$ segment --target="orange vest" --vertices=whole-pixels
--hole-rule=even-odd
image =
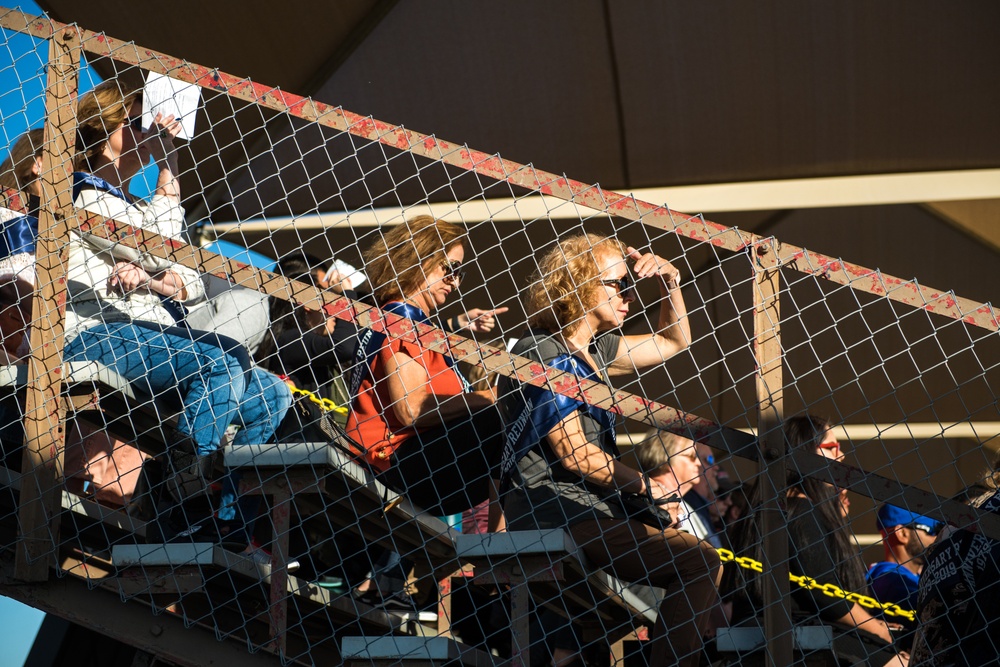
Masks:
[[[362,447],[364,459],[379,471],[386,471],[390,466],[389,459],[403,441],[428,427],[421,429],[402,425],[395,415],[386,380],[386,364],[391,358],[393,353],[405,355],[418,361],[427,372],[429,379],[424,388],[428,393],[444,398],[463,393],[463,385],[457,373],[450,367],[442,354],[424,349],[411,342],[388,338],[373,359],[369,373],[361,383],[357,397],[349,414],[346,427],[347,434]]]

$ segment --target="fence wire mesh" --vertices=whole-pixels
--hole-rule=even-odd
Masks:
[[[954,588],[960,575],[988,592],[990,562],[955,567],[945,548],[924,552],[938,534],[960,554],[990,552],[1000,531],[991,506],[966,503],[989,492],[996,437],[997,318],[993,308],[835,258],[678,213],[96,34],[2,9],[5,97],[20,100],[21,112],[2,119],[10,157],[0,170],[4,195],[0,298],[2,334],[3,555],[8,594],[18,581],[45,581],[28,600],[54,614],[77,616],[43,591],[60,580],[87,591],[71,600],[84,608],[108,591],[119,598],[101,623],[127,644],[180,664],[198,663],[229,645],[288,664],[483,661],[568,664],[574,657],[654,664],[779,664],[790,660],[887,662],[962,637],[951,617],[975,618]],[[150,71],[197,87],[192,136],[169,116],[143,118],[158,93]],[[125,621],[139,615],[174,620],[189,629],[165,647]],[[899,593],[867,571],[884,539],[900,562],[886,576],[911,587]],[[968,656],[996,653],[988,635],[965,645]],[[934,575],[917,597],[913,584],[921,565]]]

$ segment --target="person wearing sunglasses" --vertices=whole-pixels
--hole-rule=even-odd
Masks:
[[[844,591],[868,595],[864,566],[844,511],[840,489],[824,481],[800,475],[792,465],[787,467],[786,484],[779,499],[785,517],[788,540],[788,568],[791,573],[810,577],[820,584],[834,584]],[[821,589],[808,589],[792,584],[790,589],[792,620],[795,625],[825,624],[834,627],[833,649],[841,664],[898,665],[906,663],[907,655],[895,641],[888,624],[859,603],[825,595]],[[741,568],[727,568],[722,585],[724,598],[732,604],[732,625],[758,626],[762,618],[766,571],[762,574]],[[750,511],[734,528],[731,536],[734,554],[767,563],[761,521],[764,499],[761,484],[755,484],[750,494]],[[804,414],[786,419],[783,429],[788,450],[808,449],[818,454],[828,450],[820,445],[831,437],[832,422],[816,415]]]
[[[503,441],[503,424],[491,389],[472,391],[452,357],[415,342],[394,338],[369,329],[362,332],[348,389],[352,400],[346,428],[347,434],[359,445],[364,459],[373,466],[387,486],[405,495],[424,510],[439,515],[459,514],[490,497]],[[364,253],[365,267],[378,306],[384,311],[433,326],[437,311],[457,293],[463,279],[465,228],[427,216],[419,216],[391,228]]]
[[[246,349],[230,338],[190,328],[181,306],[204,302],[206,294],[201,275],[195,270],[114,244],[75,229],[70,236],[68,253],[65,361],[97,360],[123,376],[143,394],[154,396],[171,407],[181,407],[177,428],[164,436],[169,448],[170,485],[178,502],[206,492],[205,478],[210,475],[211,459],[230,425],[241,426],[232,440],[233,445],[268,443],[291,404],[291,391],[278,377],[254,366]],[[183,220],[173,141],[181,126],[174,118],[157,115],[148,131],[141,130],[142,91],[114,80],[99,84],[78,100],[74,196],[74,206],[167,237],[179,236]],[[221,480],[223,488],[216,512],[199,524],[199,538],[208,533],[230,547],[243,545],[256,558],[250,539],[260,496],[238,496],[239,473],[230,473]],[[159,169],[155,191],[147,202],[135,200],[128,192],[131,181],[152,157]]]
[[[709,611],[719,598],[716,587],[721,568],[717,552],[695,536],[626,509],[631,494],[648,498],[651,504],[670,501],[673,492],[621,461],[615,441],[615,417],[609,405],[593,405],[504,377],[498,383],[498,396],[510,430],[504,450],[501,487],[505,519],[512,529],[567,529],[593,565],[608,571],[621,580],[652,585],[666,590],[651,636],[652,664],[698,665],[709,622]],[[679,272],[670,262],[652,253],[641,253],[613,238],[581,233],[563,239],[538,259],[536,272],[524,297],[529,326],[511,352],[591,381],[611,386],[610,376],[632,374],[658,365],[688,347],[692,335],[679,283]],[[634,279],[647,279],[658,286],[661,298],[654,332],[626,335],[619,332],[635,300]]]
[[[882,603],[895,603],[907,610],[915,610],[917,606],[919,579],[924,568],[927,550],[934,541],[942,525],[939,521],[890,504],[884,504],[879,507],[876,518],[876,524],[883,538],[885,560],[874,564],[870,567],[866,576],[873,596]],[[917,623],[901,617],[886,618],[899,623],[907,630],[915,630]]]

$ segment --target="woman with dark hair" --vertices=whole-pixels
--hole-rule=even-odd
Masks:
[[[623,493],[641,496],[653,503],[667,502],[670,492],[652,479],[619,461],[613,412],[503,377],[498,387],[500,402],[510,428],[503,458],[503,511],[511,529],[567,529],[590,562],[623,580],[666,589],[652,633],[652,665],[698,665],[704,636],[710,633],[709,612],[719,598],[716,587],[721,570],[718,554],[703,540],[650,519],[645,523],[623,503]],[[592,381],[610,385],[609,376],[629,374],[658,365],[688,346],[691,334],[676,267],[652,253],[642,254],[615,239],[582,234],[564,239],[539,259],[537,277],[528,288],[525,300],[530,328],[514,346],[512,352]],[[617,333],[635,299],[633,277],[656,279],[662,296],[657,327],[652,333],[629,335]]]
[[[491,389],[471,391],[452,358],[414,343],[367,331],[362,334],[349,392],[353,400],[346,430],[387,485],[433,514],[457,514],[489,498],[497,470],[504,429]],[[466,232],[461,226],[422,215],[392,228],[365,253],[365,269],[380,308],[420,323],[429,323],[436,312],[460,286],[465,252],[463,242]]]
[[[847,508],[840,489],[826,482],[799,475],[796,471],[789,469],[786,489],[782,490],[781,505],[786,515],[789,546],[789,569],[791,573],[811,577],[821,584],[831,583],[848,592],[866,593],[865,567],[846,520]],[[820,589],[806,589],[793,584],[791,591],[793,622],[805,624],[820,622],[863,632],[835,633],[834,649],[839,659],[880,665],[906,658],[891,646],[893,639],[888,625],[858,603],[825,595]],[[789,450],[810,448],[818,455],[837,460],[844,457],[828,420],[808,414],[789,418],[784,425],[784,434]],[[739,624],[758,618],[762,610],[764,591],[763,575],[737,567],[727,569],[722,588],[725,596],[733,602],[732,623]],[[731,540],[737,556],[748,556],[759,561],[765,561],[759,509],[763,502],[758,484],[751,492],[751,509],[746,517],[737,523]]]

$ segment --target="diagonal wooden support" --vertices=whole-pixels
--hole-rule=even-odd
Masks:
[[[16,558],[16,576],[26,581],[47,580],[49,566],[54,560],[58,534],[57,516],[65,436],[65,405],[59,399],[62,383],[63,321],[66,303],[66,268],[68,252],[67,216],[72,214],[72,160],[75,147],[76,122],[75,109],[81,46],[80,32],[74,27],[66,27],[51,37],[47,78],[44,164],[40,176],[42,190],[36,256],[36,289],[33,301],[33,318],[26,404],[23,472],[28,476],[22,485],[19,510],[20,540]]]

